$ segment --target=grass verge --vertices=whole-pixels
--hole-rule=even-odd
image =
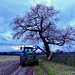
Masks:
[[[49,68],[49,63],[47,66],[47,61],[41,60],[39,60],[40,66],[41,67],[46,70],[47,74],[50,75],[56,75],[55,72],[51,71],[51,68]]]
[[[40,67],[36,66],[34,66],[34,69],[37,75],[43,75],[41,70]]]
[[[48,75],[75,75],[75,67],[69,67],[65,65],[60,64],[48,61],[43,60],[39,60],[40,66],[41,67],[46,71]]]
[[[69,66],[75,67],[75,55],[69,54],[53,54],[52,59],[50,61],[63,64]],[[39,59],[47,60],[47,56],[43,55],[39,55]]]

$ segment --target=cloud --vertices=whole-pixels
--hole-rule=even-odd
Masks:
[[[75,0],[69,0],[71,1],[65,0],[60,1],[62,0],[52,0],[51,2],[55,7],[56,8],[62,10],[66,9],[71,6],[74,5],[75,5]]]
[[[20,46],[13,46],[11,47],[15,50],[19,50],[20,48]]]
[[[10,32],[8,32],[4,34],[0,34],[0,46],[12,46],[23,45],[23,43],[19,41],[12,40],[12,36]]]
[[[60,1],[62,0],[53,0],[52,3],[54,7],[55,5],[55,9],[59,11],[59,15],[58,16],[59,20],[58,24],[61,26],[64,26],[62,25],[66,26],[71,24],[72,26],[72,20],[74,20],[75,14],[74,16],[75,10],[74,6],[75,8],[75,0],[69,0],[71,1],[65,0]],[[73,25],[74,25],[74,24],[73,23]]]
[[[12,37],[0,35],[0,52],[3,51],[1,52],[5,51],[3,52],[10,51],[8,52],[13,51],[14,51],[18,48],[15,48],[15,47],[23,45],[25,43],[23,43],[19,41],[15,41],[10,38]],[[19,47],[18,50],[20,50]],[[8,33],[8,35],[9,35],[9,34]],[[14,48],[13,49],[13,47],[14,47]]]
[[[8,52],[13,51],[13,47],[12,49],[11,46],[0,46],[0,52]]]
[[[20,0],[22,1],[18,0],[1,0],[0,3],[0,37],[1,35],[0,40],[0,46],[4,46],[2,45],[7,46],[21,45],[23,43],[21,42],[16,42],[12,40],[12,34],[11,36],[12,31],[12,27],[9,26],[9,24],[14,17],[16,17],[16,15],[24,15],[25,13],[26,12],[30,10],[30,7],[38,3],[44,3],[42,4],[46,3],[47,4],[51,1],[49,0],[42,0],[44,1],[38,0],[39,1],[35,0]]]
[[[66,0],[42,0],[44,1],[40,0],[20,0],[22,1],[18,0],[1,0],[0,3],[0,45],[1,47],[4,46],[3,48],[5,49],[7,47],[5,47],[6,45],[9,50],[10,48],[13,49],[11,46],[15,46],[25,44],[19,41],[15,42],[17,41],[12,40],[12,35],[11,34],[13,33],[12,28],[12,26],[9,26],[10,23],[15,16],[16,18],[16,15],[23,15],[27,12],[30,11],[30,7],[40,3],[43,4],[47,5],[48,6],[52,5],[56,7],[54,8],[59,11],[58,19],[59,18],[60,19],[58,23],[58,26],[61,27],[63,26],[64,28],[65,26],[70,24],[71,26],[75,26],[75,14],[74,16],[75,12],[75,7],[74,9],[75,5],[75,0],[68,0],[70,1]],[[9,46],[11,47],[8,47]]]
[[[0,40],[3,41],[9,41],[4,37],[0,36]]]

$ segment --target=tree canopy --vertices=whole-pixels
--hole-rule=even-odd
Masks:
[[[13,25],[13,30],[14,32],[13,39],[17,39],[17,40],[21,38],[23,38],[21,39],[25,42],[27,40],[34,40],[32,41],[37,40],[37,42],[40,38],[44,44],[46,52],[49,53],[50,53],[49,43],[50,44],[52,44],[61,46],[65,44],[65,43],[69,43],[71,41],[75,41],[75,29],[71,28],[73,27],[68,27],[64,29],[61,29],[57,28],[57,23],[58,19],[57,17],[58,11],[55,10],[53,6],[51,6],[49,7],[41,4],[37,4],[36,6],[31,7],[31,8],[30,12],[26,13],[23,17],[18,16],[12,20],[11,25]]]

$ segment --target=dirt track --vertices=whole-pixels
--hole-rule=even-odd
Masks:
[[[37,75],[34,69],[34,66],[27,65],[24,67],[23,67],[19,64],[20,62],[19,63],[20,59],[19,56],[0,56],[0,75]],[[43,69],[39,66],[38,66],[41,70],[43,74],[43,75],[47,75],[44,69]]]
[[[18,74],[16,75],[33,75],[33,67],[28,66],[26,67],[22,67]]]
[[[33,75],[33,66],[26,66],[26,67],[22,67],[20,66],[18,61],[9,62],[5,64],[0,64],[0,69],[3,69],[2,72],[0,73],[0,75]],[[14,62],[15,62],[15,63]]]
[[[33,75],[33,66],[29,66],[23,67],[20,65],[19,64],[19,56],[0,56],[0,75]]]
[[[2,69],[2,71],[1,72],[0,75],[9,75],[14,72],[17,68],[19,68],[19,65],[18,62],[15,62],[15,61],[14,62],[9,62],[8,64],[7,63],[6,64],[1,65],[0,69]],[[15,63],[14,63],[15,62]],[[3,66],[3,67],[2,67]]]

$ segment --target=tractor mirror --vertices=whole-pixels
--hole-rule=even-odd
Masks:
[[[35,49],[39,48],[37,47],[39,46],[35,45]]]
[[[20,47],[20,50],[22,50],[22,47]]]

